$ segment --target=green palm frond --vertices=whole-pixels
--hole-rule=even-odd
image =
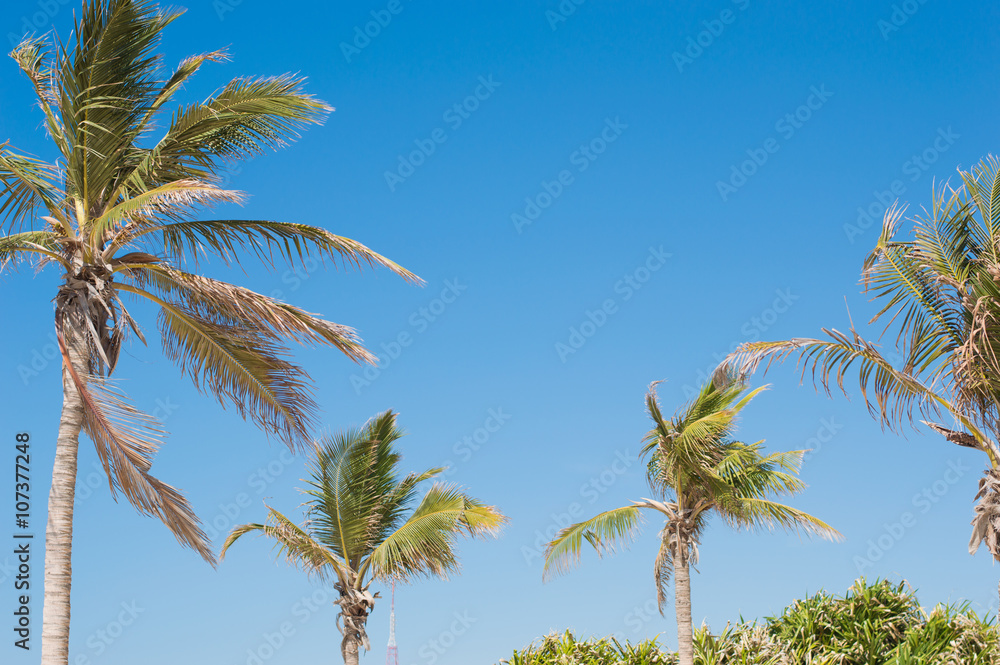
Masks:
[[[767,386],[748,391],[744,384],[737,381],[724,383],[710,381],[703,386],[694,400],[680,409],[670,421],[664,420],[655,392],[655,383],[650,386],[646,398],[647,411],[654,426],[643,439],[642,457],[651,456],[646,475],[650,488],[661,497],[672,490],[676,493],[679,486],[695,484],[709,487],[718,481],[713,470],[720,460],[721,451],[719,443],[728,439],[734,430],[739,412]]]
[[[238,78],[230,82],[221,92],[204,102],[190,105],[175,112],[165,134],[155,146],[143,154],[124,181],[130,184],[151,181],[166,182],[183,178],[208,179],[221,162],[244,160],[261,154],[267,149],[278,149],[297,137],[298,130],[309,124],[319,124],[331,108],[303,91],[304,79],[286,75],[254,79]]]
[[[412,496],[397,496],[397,471],[401,457],[393,444],[405,434],[398,426],[395,412],[386,411],[371,419],[361,428],[338,433],[325,438],[318,447],[315,460],[310,464],[308,514],[313,532],[355,570],[371,550],[375,535],[386,528],[386,516],[407,508]],[[394,497],[396,507],[387,505],[387,497]]]
[[[660,543],[658,553],[654,563],[654,579],[657,596],[657,606],[662,616],[667,599],[666,594],[666,590],[673,572],[673,553],[668,542],[666,528],[660,532]]]
[[[176,219],[184,217],[199,207],[211,206],[226,203],[240,203],[244,199],[240,192],[221,189],[213,184],[191,179],[170,182],[126,198],[113,205],[99,217],[91,221],[89,236],[92,245],[100,246],[106,236],[116,230],[128,232],[135,227],[136,223],[155,216],[165,216]],[[105,252],[109,257],[113,254]]]
[[[637,532],[641,517],[640,508],[633,505],[606,511],[584,522],[571,525],[559,531],[546,548],[543,577],[547,579],[566,572],[578,563],[584,541],[590,543],[601,556],[629,543]]]
[[[749,445],[735,442],[727,445],[724,459],[716,466],[715,471],[722,479],[727,487],[731,487],[738,495],[761,497],[769,495],[793,495],[805,488],[805,484],[797,474],[805,451],[795,451],[777,452],[766,455],[761,454],[762,442]]]
[[[968,195],[974,203],[982,220],[980,236],[982,249],[988,253],[994,265],[1000,265],[1000,204],[1000,160],[991,155],[967,172],[960,172]]]
[[[15,228],[30,218],[37,210],[42,209],[51,215],[57,215],[61,208],[62,195],[56,185],[57,171],[55,167],[42,161],[12,152],[4,144],[0,146],[0,223],[6,228]]]
[[[408,519],[373,549],[360,569],[361,573],[370,572],[374,578],[388,579],[392,578],[404,580],[419,576],[435,576],[446,579],[449,574],[458,571],[458,562],[455,547],[459,536],[477,537],[497,535],[507,519],[497,510],[469,496],[454,486],[435,483],[424,496],[421,502]]]
[[[777,528],[789,531],[809,533],[830,540],[842,540],[843,536],[838,531],[821,520],[800,510],[772,501],[760,498],[746,497],[735,499],[727,504],[725,511],[719,511],[720,516],[731,526],[757,530],[772,531]]]
[[[161,58],[156,52],[164,28],[181,15],[181,11],[159,9],[153,0],[89,0],[77,19],[74,33],[75,43],[57,62],[61,113],[71,151],[67,159],[67,171],[72,177],[75,193],[90,204],[99,196],[116,191],[118,179],[126,166],[135,160],[135,145],[143,129],[142,123],[159,87],[157,76]]]
[[[250,250],[261,260],[269,264],[273,262],[275,254],[287,264],[293,265],[314,257],[357,268],[365,266],[387,268],[412,283],[420,284],[424,281],[407,270],[356,241],[333,234],[322,228],[301,224],[254,220],[213,220],[209,221],[186,221],[163,224],[135,224],[112,241],[106,253],[109,254],[150,234],[157,234],[161,239],[164,252],[177,261],[196,260],[199,253],[210,251],[227,263],[237,262],[240,251]]]
[[[60,236],[50,231],[27,231],[0,237],[0,271],[12,264],[16,267],[17,263],[27,259],[33,255],[38,255],[47,260],[55,261],[68,268],[68,264],[60,253],[62,248],[60,241]]]
[[[222,561],[230,547],[244,535],[249,534],[264,536],[273,540],[277,552],[276,556],[285,560],[288,564],[301,569],[307,573],[321,579],[326,579],[332,573],[341,584],[346,584],[351,575],[342,560],[282,513],[268,506],[267,524],[250,523],[235,527],[225,540],[218,559]]]
[[[46,120],[47,129],[60,151],[64,159],[70,155],[65,129],[58,113],[59,98],[56,93],[57,83],[50,53],[45,37],[25,37],[10,54],[22,71],[30,80]]]

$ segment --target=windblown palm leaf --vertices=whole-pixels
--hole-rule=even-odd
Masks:
[[[418,484],[439,476],[445,469],[435,468],[416,474],[399,477],[401,457],[394,444],[403,434],[392,411],[378,415],[362,427],[329,436],[317,446],[310,468],[306,520],[302,527],[271,507],[266,524],[246,524],[235,528],[224,542],[221,557],[241,537],[252,532],[273,539],[279,556],[318,578],[334,577],[340,594],[344,662],[356,662],[358,647],[369,648],[364,625],[378,595],[368,592],[373,581],[408,581],[425,575],[445,578],[459,569],[456,549],[458,537],[496,536],[507,520],[496,508],[486,505],[456,487],[435,481],[417,503]]]

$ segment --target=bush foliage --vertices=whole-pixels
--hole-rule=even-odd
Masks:
[[[791,604],[778,616],[758,622],[727,625],[717,634],[704,625],[694,633],[695,665],[1000,665],[1000,628],[991,617],[979,617],[967,604],[939,606],[926,613],[905,582],[896,584],[881,579],[869,584],[862,577],[841,597],[822,592]],[[677,654],[661,649],[656,639],[633,644],[610,637],[580,641],[569,631],[561,635],[551,634],[500,663],[510,665],[675,665]]]

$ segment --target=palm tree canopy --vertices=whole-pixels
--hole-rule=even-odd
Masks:
[[[697,544],[711,514],[719,515],[729,526],[754,530],[779,528],[837,539],[841,534],[824,522],[804,512],[773,501],[769,497],[798,494],[805,486],[797,474],[804,450],[763,454],[763,441],[749,444],[733,440],[738,414],[765,386],[750,391],[744,383],[735,380],[721,383],[707,382],[693,401],[668,420],[663,416],[653,383],[646,395],[646,408],[653,425],[644,438],[641,456],[648,457],[646,478],[653,495],[561,530],[547,547],[544,575],[548,577],[564,572],[577,563],[585,540],[602,555],[628,543],[637,534],[643,509],[658,512],[666,522],[655,568],[660,607],[664,601],[663,585],[668,581],[675,556],[687,556],[690,546],[692,559],[697,560]]]
[[[223,545],[221,557],[242,535],[253,533],[274,539],[279,556],[305,571],[322,578],[335,577],[342,588],[366,589],[372,580],[410,580],[424,575],[444,578],[458,570],[457,541],[460,536],[496,536],[507,520],[499,510],[467,495],[457,487],[435,481],[420,498],[419,485],[440,475],[442,467],[400,476],[401,456],[395,444],[402,435],[395,412],[386,411],[359,428],[329,436],[319,443],[311,466],[305,506],[306,520],[302,528],[274,508],[269,508],[267,524],[245,524],[234,529]]]
[[[933,190],[931,208],[906,218],[906,208],[894,206],[886,213],[880,237],[863,265],[862,282],[880,306],[869,323],[885,321],[884,334],[894,327],[894,348],[884,352],[878,344],[863,339],[851,325],[849,333],[824,329],[828,339],[797,338],[785,341],[746,343],[724,361],[723,370],[747,375],[760,367],[796,354],[802,365],[828,393],[833,383],[846,393],[843,381],[853,365],[857,369],[859,386],[871,414],[893,431],[907,422],[912,424],[916,415],[931,419],[946,411],[954,418],[955,426],[926,422],[949,441],[986,451],[994,468],[1000,463],[1000,325],[1000,161],[990,156],[968,171],[958,171],[963,184],[956,188],[946,184]],[[899,239],[903,221],[913,223],[913,239]]]
[[[84,428],[96,447],[114,493],[120,490],[141,512],[159,516],[181,541],[212,561],[208,540],[182,494],[148,474],[162,434],[153,419],[137,410],[110,380],[121,349],[132,334],[145,344],[145,336],[126,306],[141,301],[156,305],[163,350],[198,387],[291,447],[307,442],[316,412],[309,376],[289,359],[289,342],[333,346],[358,363],[375,361],[353,330],[267,296],[194,273],[199,258],[216,257],[226,264],[237,263],[247,251],[269,267],[318,259],[344,265],[385,267],[414,283],[418,277],[361,244],[316,226],[264,220],[204,219],[213,206],[243,201],[242,193],[221,188],[220,171],[227,165],[286,145],[307,125],[319,123],[332,108],[303,91],[304,79],[290,75],[235,79],[203,101],[167,110],[173,96],[205,64],[228,59],[224,50],[188,57],[165,79],[157,51],[164,28],[182,15],[180,10],[162,9],[149,0],[86,0],[70,40],[28,37],[10,53],[33,89],[55,150],[50,160],[39,159],[0,142],[0,272],[28,265],[61,267],[66,276],[56,300],[56,328],[63,356],[85,405]],[[87,359],[85,368],[72,367],[66,345],[81,337]]]
[[[995,559],[1000,560],[1000,284],[1000,159],[989,157],[967,171],[958,171],[963,185],[954,188],[947,184],[933,190],[931,208],[906,219],[905,209],[894,205],[886,214],[879,239],[863,265],[863,285],[881,305],[869,323],[886,320],[883,335],[895,326],[895,348],[884,352],[879,345],[862,338],[851,323],[849,334],[825,328],[826,339],[805,338],[743,344],[723,362],[719,371],[747,376],[763,365],[766,370],[773,363],[796,355],[804,373],[810,369],[814,382],[829,394],[833,383],[847,395],[844,381],[852,366],[858,371],[858,384],[870,414],[894,432],[920,415],[923,423],[952,443],[986,452],[991,465],[980,482],[969,552],[974,554],[983,541]],[[911,240],[898,238],[904,218],[914,226]],[[950,415],[955,424],[934,423],[944,412]]]

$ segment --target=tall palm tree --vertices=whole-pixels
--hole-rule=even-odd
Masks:
[[[386,410],[360,428],[332,435],[319,443],[311,465],[305,523],[300,527],[290,518],[269,506],[267,524],[245,524],[234,528],[223,545],[220,559],[241,536],[251,532],[273,539],[279,555],[316,578],[335,580],[340,610],[336,624],[343,637],[341,647],[345,664],[357,665],[360,648],[370,649],[365,624],[378,596],[368,591],[373,581],[406,581],[423,576],[446,577],[459,569],[455,545],[460,534],[474,537],[497,534],[507,519],[497,508],[483,504],[454,486],[434,482],[414,508],[420,483],[440,475],[445,469],[437,468],[399,478],[400,455],[394,443],[403,435],[394,412]]]
[[[841,534],[820,520],[797,509],[769,500],[767,496],[796,494],[806,487],[796,474],[805,450],[762,454],[763,441],[748,444],[733,439],[737,415],[764,387],[749,391],[739,380],[722,383],[707,382],[693,401],[668,420],[663,417],[653,383],[646,395],[646,407],[653,426],[643,440],[642,458],[648,456],[647,481],[654,498],[642,498],[631,505],[603,512],[592,519],[563,528],[548,545],[543,575],[547,578],[565,571],[578,562],[584,539],[602,555],[631,540],[637,531],[643,510],[656,512],[664,521],[653,572],[661,614],[666,600],[665,586],[673,574],[680,665],[693,665],[690,583],[690,565],[698,560],[698,545],[711,515],[717,515],[731,527],[772,530],[777,527],[836,539]]]
[[[287,341],[334,346],[354,361],[373,361],[352,330],[266,296],[195,273],[198,257],[216,256],[226,264],[239,263],[239,254],[247,250],[273,268],[275,259],[293,264],[317,257],[353,265],[384,266],[413,282],[419,278],[360,244],[317,227],[283,222],[201,218],[212,205],[241,202],[241,193],[220,188],[222,166],[286,145],[304,125],[320,122],[331,107],[303,92],[303,79],[290,76],[235,79],[207,99],[166,112],[168,102],[205,63],[226,60],[226,52],[217,51],[187,58],[163,81],[157,49],[163,29],[182,13],[160,9],[149,0],[86,0],[68,43],[28,37],[11,53],[33,89],[55,151],[53,160],[41,160],[0,143],[0,269],[57,267],[65,273],[55,298],[55,329],[62,357],[63,406],[56,447],[47,523],[41,664],[64,665],[68,662],[72,527],[79,432],[83,429],[95,445],[113,493],[120,491],[140,512],[161,518],[179,540],[213,562],[207,537],[182,493],[149,474],[163,432],[151,417],[137,410],[111,380],[121,348],[131,334],[146,342],[126,303],[146,302],[157,306],[163,350],[196,385],[291,447],[307,439],[315,409],[308,375],[288,359]]]
[[[804,338],[743,344],[726,359],[719,370],[746,376],[760,367],[796,354],[804,370],[811,369],[815,382],[829,393],[832,378],[845,394],[844,377],[856,363],[860,388],[870,413],[891,430],[898,431],[905,423],[914,424],[915,413],[927,419],[922,422],[950,442],[984,452],[990,465],[980,482],[969,550],[973,555],[984,542],[994,558],[1000,562],[1000,326],[1000,161],[990,156],[968,171],[959,171],[963,185],[955,189],[947,184],[932,191],[932,208],[907,219],[913,224],[913,239],[897,239],[906,209],[894,205],[885,215],[882,232],[863,267],[863,285],[882,305],[869,323],[887,319],[883,334],[896,325],[895,350],[885,354],[876,343],[863,339],[851,323],[849,334],[824,328],[827,339]],[[954,421],[946,425],[936,422],[945,413]]]

